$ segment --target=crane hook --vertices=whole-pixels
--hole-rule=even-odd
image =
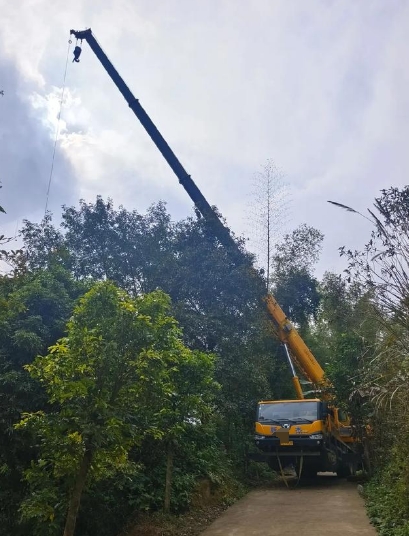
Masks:
[[[79,58],[81,54],[82,50],[80,46],[76,45],[73,52],[74,56],[73,62],[77,62],[78,63],[80,61]]]

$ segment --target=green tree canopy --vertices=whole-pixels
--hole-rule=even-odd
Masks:
[[[145,215],[123,208],[115,209],[111,200],[105,201],[99,196],[94,204],[81,202],[79,207],[64,207],[60,230],[55,229],[50,220],[39,226],[26,222],[22,234],[32,267],[45,265],[55,256],[78,279],[110,279],[120,287],[135,295],[161,289],[172,298],[172,313],[183,328],[183,338],[189,348],[217,353],[216,378],[222,387],[218,397],[218,404],[223,413],[245,416],[247,427],[254,416],[254,406],[257,400],[281,392],[283,387],[281,367],[274,358],[278,347],[269,327],[263,299],[265,292],[265,280],[251,268],[254,258],[244,250],[245,240],[235,238],[240,253],[229,251],[218,242],[204,219],[197,216],[173,223],[163,203],[151,206]],[[49,236],[49,246],[43,245]],[[51,257],[43,256],[49,250]]]
[[[67,327],[67,336],[59,340],[45,357],[38,357],[33,364],[25,366],[31,375],[45,386],[51,406],[50,411],[25,414],[18,427],[31,429],[41,440],[40,457],[25,474],[32,492],[23,505],[23,513],[28,518],[36,517],[48,522],[49,527],[58,526],[65,502],[59,493],[62,488],[69,495],[68,508],[65,524],[65,536],[73,535],[82,492],[88,481],[97,480],[119,471],[135,471],[137,467],[129,461],[129,451],[148,435],[161,439],[165,433],[170,438],[177,435],[185,420],[204,409],[205,387],[211,384],[212,363],[209,357],[198,353],[194,354],[182,344],[180,331],[175,320],[169,315],[170,305],[169,297],[158,291],[132,299],[108,281],[97,284],[80,300]],[[178,379],[186,367],[196,371],[197,376],[208,370],[201,391],[185,396],[187,378]],[[177,423],[172,412],[177,412]],[[180,398],[184,404],[174,402]]]
[[[76,299],[86,290],[81,283],[76,282],[62,266],[52,265],[48,270],[11,276],[0,277],[0,464],[2,468],[0,496],[0,522],[6,532],[18,535],[20,530],[15,525],[18,518],[18,508],[25,490],[21,483],[22,471],[33,451],[33,444],[30,437],[13,431],[13,424],[20,419],[21,412],[43,410],[47,405],[47,398],[40,384],[29,376],[23,365],[30,364],[39,353],[45,353],[48,347],[65,334],[65,325],[71,314]],[[22,526],[22,535],[26,532]]]
[[[284,240],[277,245],[272,267],[273,273],[273,294],[291,320],[297,323],[304,335],[308,329],[309,319],[316,317],[320,301],[317,279],[313,276],[313,269],[318,259],[324,237],[322,233],[316,229],[303,224],[297,228],[290,234],[285,235]]]

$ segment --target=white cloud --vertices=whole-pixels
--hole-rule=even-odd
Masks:
[[[64,69],[68,30],[92,27],[103,48],[212,204],[217,204],[237,234],[248,231],[244,219],[252,175],[270,157],[284,170],[293,190],[291,222],[295,225],[303,221],[320,228],[327,235],[321,270],[340,267],[336,249],[343,244],[362,245],[369,231],[366,224],[326,204],[328,198],[365,209],[382,187],[406,184],[409,101],[409,70],[405,61],[409,51],[406,36],[409,19],[409,4],[397,0],[385,1],[337,2],[313,0],[304,3],[281,0],[254,0],[241,3],[231,0],[171,0],[159,3],[144,0],[47,2],[43,0],[20,0],[19,5],[2,2],[3,24],[0,34],[0,43],[19,68],[22,77],[36,87],[32,105],[43,104],[44,128],[55,129],[56,107]],[[167,200],[175,218],[191,212],[191,203],[85,42],[80,64],[69,64],[67,79],[67,102],[62,114],[61,149],[73,165],[78,181],[73,187],[77,196],[92,200],[96,194],[110,195],[116,203],[144,210],[148,204],[160,198]]]

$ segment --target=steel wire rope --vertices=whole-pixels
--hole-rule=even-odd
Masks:
[[[45,209],[44,213],[44,217],[46,217],[48,205],[50,189],[53,176],[54,167],[56,152],[57,145],[60,132],[61,115],[63,104],[68,66],[69,53],[72,41],[70,38],[68,42],[67,53],[63,81],[62,92],[60,102],[60,106],[58,115],[57,126],[56,130],[54,143],[52,156],[50,173],[47,190],[46,197]]]

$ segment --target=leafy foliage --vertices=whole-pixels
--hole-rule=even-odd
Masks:
[[[99,196],[95,204],[82,202],[79,208],[65,207],[62,219],[62,240],[57,230],[48,229],[46,234],[50,237],[59,260],[80,280],[108,278],[122,288],[135,295],[160,288],[172,298],[172,313],[183,328],[183,338],[189,348],[217,353],[216,380],[222,385],[216,404],[229,424],[221,429],[227,448],[235,448],[239,440],[239,459],[242,461],[248,429],[254,417],[254,407],[257,400],[282,390],[282,367],[270,358],[277,352],[277,344],[272,338],[262,299],[265,293],[265,281],[250,269],[253,259],[244,249],[244,240],[236,239],[240,253],[227,251],[216,239],[203,218],[192,218],[176,223],[172,222],[163,203],[154,204],[144,216],[135,211],[130,212],[122,207],[115,211],[112,201],[104,201]],[[50,258],[42,254],[47,248],[38,249],[35,228],[41,236],[42,230],[26,222],[22,234],[28,251],[38,252],[27,259],[34,266],[41,266],[50,262]]]
[[[399,449],[393,450],[393,457],[392,461],[388,463],[384,470],[375,476],[365,488],[367,496],[367,503],[368,511],[371,521],[376,527],[381,536],[409,536],[409,511],[406,491],[408,475],[407,457],[403,457]]]
[[[377,213],[369,210],[374,226],[370,239],[362,252],[341,248],[341,254],[347,257],[349,263],[348,274],[373,289],[378,304],[386,314],[391,315],[404,326],[408,326],[408,301],[407,297],[409,289],[409,240],[408,236],[409,196],[409,186],[401,190],[394,188],[383,190],[381,197],[377,198],[374,205]]]
[[[54,265],[45,272],[41,271],[13,277],[0,277],[0,439],[0,464],[2,468],[0,498],[0,520],[6,532],[18,535],[20,529],[14,526],[18,518],[17,512],[26,488],[21,482],[23,469],[37,448],[29,434],[16,434],[12,425],[19,420],[21,412],[44,410],[47,405],[46,396],[41,386],[23,369],[23,365],[31,363],[38,352],[46,352],[48,346],[64,334],[65,324],[71,313],[74,302],[84,290],[83,285],[75,282],[63,268]],[[21,526],[22,534],[28,532]]]
[[[277,277],[289,271],[298,269],[303,267],[310,272],[319,258],[319,254],[322,246],[324,235],[318,230],[305,224],[303,224],[298,227],[290,234],[285,235],[284,239],[280,244],[276,246],[276,253],[274,257],[275,272]]]
[[[244,241],[234,237],[239,249],[234,254],[219,243],[204,220],[197,216],[173,223],[163,203],[155,204],[144,214],[115,206],[99,197],[94,204],[81,201],[79,207],[64,207],[60,228],[54,227],[50,213],[40,225],[26,221],[22,230],[24,251],[14,258],[17,266],[12,277],[1,280],[0,293],[6,308],[0,330],[8,368],[21,379],[10,385],[12,396],[25,383],[34,387],[23,404],[15,403],[6,427],[23,451],[13,478],[17,488],[16,505],[26,496],[23,509],[27,521],[21,533],[54,534],[60,530],[82,466],[85,476],[77,529],[79,535],[119,533],[124,521],[138,512],[162,509],[171,490],[170,509],[178,512],[188,508],[197,481],[204,478],[215,488],[223,487],[237,469],[245,469],[245,455],[251,443],[255,403],[261,398],[293,397],[287,364],[280,354],[263,303],[267,281],[251,268],[254,258],[244,250]],[[312,273],[323,240],[320,231],[303,226],[291,234],[277,247],[274,270],[274,291],[281,305],[300,327],[336,383],[338,398],[350,403],[351,378],[357,377],[379,331],[361,320],[367,316],[372,296],[364,286],[349,287],[337,276],[327,276],[321,286]],[[21,421],[19,432],[11,429],[22,411],[31,415]],[[165,350],[174,335],[178,341],[172,352]],[[115,389],[115,377],[123,395],[109,396]],[[75,298],[91,288],[90,292],[74,307]],[[139,344],[147,348],[153,343],[155,350],[143,353]],[[181,333],[170,315],[184,328]],[[24,467],[26,479],[23,485],[20,481]],[[17,534],[14,522],[8,532]],[[88,452],[89,464],[81,466]],[[63,335],[68,320],[68,338]],[[22,366],[28,365],[32,378]],[[161,291],[171,296],[170,303]]]
[[[273,258],[273,294],[291,320],[299,325],[302,332],[307,332],[310,319],[315,318],[319,307],[320,299],[318,288],[318,282],[313,275],[313,267],[318,259],[324,235],[318,230],[303,224],[297,228],[290,234],[285,235],[283,241],[276,246],[276,252]]]
[[[371,420],[372,431],[369,441],[369,451],[372,468],[376,468],[374,479],[368,487],[369,510],[381,534],[391,536],[409,534],[407,500],[409,491],[407,446],[409,434],[409,424],[407,409],[409,401],[407,388],[409,376],[408,359],[409,291],[408,278],[409,256],[408,240],[409,188],[390,188],[382,191],[374,204],[375,210],[368,210],[374,229],[362,252],[341,247],[341,252],[349,261],[347,273],[349,280],[358,282],[366,292],[372,311],[371,320],[376,333],[372,350],[362,360],[359,370],[360,381],[355,392],[372,410]],[[358,211],[343,206],[352,212]]]
[[[68,335],[52,346],[47,356],[38,358],[25,368],[45,386],[51,406],[50,411],[25,414],[16,428],[32,430],[40,439],[40,457],[25,473],[32,492],[21,508],[25,518],[35,517],[54,525],[61,504],[65,503],[63,489],[70,494],[65,534],[72,534],[67,529],[76,491],[79,487],[78,506],[83,488],[87,481],[95,481],[112,476],[119,472],[135,475],[139,467],[128,458],[132,448],[139,445],[146,435],[159,440],[180,437],[192,424],[191,419],[197,419],[210,409],[206,400],[207,393],[213,389],[211,356],[189,351],[180,341],[180,332],[175,322],[169,315],[169,299],[159,291],[132,299],[112,284],[107,282],[97,284],[81,299],[68,323]],[[88,452],[89,461],[82,475],[81,471]]]

